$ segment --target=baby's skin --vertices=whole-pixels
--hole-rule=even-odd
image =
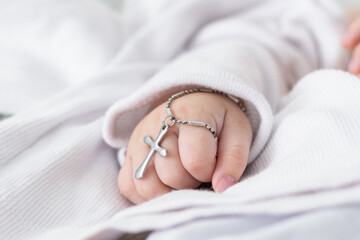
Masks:
[[[148,135],[154,140],[159,132],[163,118],[166,116],[165,103],[158,106],[140,121],[134,130],[130,138],[125,161],[120,171],[118,179],[118,185],[122,194],[132,202],[138,204],[162,195],[176,189],[195,189],[203,182],[212,182],[213,187],[216,192],[223,192],[239,180],[246,167],[252,140],[252,129],[246,114],[229,98],[213,93],[193,93],[174,100],[171,106],[172,111],[176,118],[182,120],[190,120],[206,122],[214,128],[218,136],[217,142],[208,129],[201,127],[175,124],[165,136],[159,145],[163,148],[167,149],[168,155],[164,158],[155,153],[143,177],[139,180],[135,180],[135,172],[149,152],[150,148],[144,141],[144,137]]]
[[[348,71],[356,75],[360,75],[360,17],[358,17],[351,23],[348,29],[344,35],[342,39],[342,46],[353,51],[352,57],[348,67]]]
[[[169,192],[175,189],[195,189],[203,182],[212,182],[213,187],[216,192],[223,192],[239,180],[246,167],[252,140],[252,131],[250,123],[247,117],[233,101],[225,97],[212,93],[193,93],[175,100],[172,104],[172,111],[178,119],[200,121],[205,122],[214,127],[219,141],[215,141],[213,136],[206,128],[186,125],[174,125],[165,136],[160,146],[168,150],[168,156],[164,158],[155,153],[142,179],[135,180],[135,172],[149,152],[150,147],[142,141],[148,134],[153,140],[157,136],[163,119],[166,115],[165,103],[158,106],[139,122],[133,132],[129,141],[126,158],[118,176],[118,185],[122,194],[135,204],[139,204]],[[342,46],[353,51],[352,57],[347,71],[360,76],[360,16],[348,26],[349,27],[342,39]]]

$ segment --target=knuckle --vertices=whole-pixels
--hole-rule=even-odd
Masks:
[[[138,192],[141,196],[145,198],[150,199],[157,197],[159,194],[160,193],[156,190],[159,189],[148,181],[144,181],[144,182],[137,184],[136,187],[138,191]]]
[[[171,173],[171,172],[168,174],[159,176],[160,180],[166,185],[169,186],[174,189],[191,189],[197,187],[199,184],[199,182],[191,177],[189,174],[185,174],[181,172],[175,173]]]
[[[215,159],[216,151],[216,146],[210,147],[207,143],[206,138],[202,143],[202,145],[207,147],[198,146],[195,141],[188,141],[188,143],[181,145],[181,160],[182,164],[186,171],[196,179],[202,181],[206,181],[210,179],[214,168],[216,163]],[[209,141],[213,142],[213,139],[207,138]],[[207,132],[204,133],[208,134]],[[195,139],[198,140],[200,139]]]
[[[184,166],[190,173],[199,172],[204,168],[204,164],[203,161],[199,160],[201,159],[193,156],[192,157],[188,157],[186,161],[184,161]]]
[[[123,175],[120,170],[118,181],[118,186],[120,191],[125,197],[129,199],[133,194],[135,190],[133,187],[133,185],[128,183],[128,180],[124,179]]]
[[[201,158],[196,158],[192,157],[185,162],[183,164],[186,170],[196,179],[203,182],[206,182],[211,180],[213,170],[215,165],[215,161],[214,160],[208,161],[205,159],[201,160]]]
[[[159,175],[160,180],[165,184],[173,188],[177,188],[175,189],[181,188],[183,177],[178,174],[172,172],[168,172],[170,173],[168,174]]]
[[[198,183],[184,167],[178,154],[176,154],[167,158],[166,161],[157,155],[155,159],[155,169],[158,176],[161,182],[167,186],[174,189],[185,189],[192,188],[196,187]],[[173,171],[169,171],[169,169],[173,169]]]

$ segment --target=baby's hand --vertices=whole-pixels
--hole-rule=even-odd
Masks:
[[[164,159],[156,152],[146,170],[144,177],[139,180],[135,180],[135,172],[149,152],[150,148],[144,141],[144,136],[148,135],[154,140],[159,132],[163,120],[166,115],[165,104],[161,104],[140,121],[132,133],[128,146],[126,158],[119,174],[118,183],[120,190],[124,196],[134,203],[138,204],[169,192],[174,189],[192,189],[197,187],[203,182],[212,182],[215,192],[221,192],[237,182],[241,176],[246,166],[248,155],[252,140],[252,130],[248,118],[234,102],[226,97],[212,93],[192,93],[174,100],[171,105],[172,112],[177,119],[184,120],[202,121],[212,126],[216,131],[218,138],[217,143],[209,130],[203,127],[176,124],[172,126],[159,145],[167,150],[167,155]]]
[[[354,50],[353,53],[352,58],[348,67],[348,71],[356,75],[360,75],[360,17],[359,17],[354,21],[353,21],[345,34],[342,39],[342,46],[348,49]]]

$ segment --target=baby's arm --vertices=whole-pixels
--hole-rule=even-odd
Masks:
[[[342,39],[342,44],[344,47],[353,51],[352,57],[348,67],[348,71],[354,74],[359,75],[360,73],[360,14],[357,14],[358,17],[354,18],[345,34]]]
[[[115,103],[108,111],[104,123],[104,139],[113,148],[128,148],[128,152],[139,156],[134,164],[127,160],[121,171],[129,174],[127,179],[121,172],[119,182],[121,191],[127,196],[138,194],[139,200],[129,199],[138,203],[162,193],[170,191],[169,187],[156,192],[152,188],[149,176],[151,171],[157,171],[158,162],[165,164],[169,163],[168,159],[156,159],[157,153],[143,179],[134,183],[134,172],[149,151],[143,141],[144,136],[157,137],[163,116],[155,114],[161,110],[153,110],[163,101],[159,100],[177,92],[179,88],[188,89],[197,86],[222,91],[244,100],[247,108],[247,115],[252,127],[252,141],[247,164],[255,160],[264,147],[271,133],[273,120],[273,113],[282,108],[282,96],[304,75],[319,68],[334,68],[343,50],[339,44],[339,35],[343,28],[341,11],[337,11],[329,1],[323,1],[319,4],[309,0],[296,2],[283,1],[281,5],[275,5],[270,1],[259,1],[247,9],[242,0],[216,4],[208,4],[208,1],[187,1],[181,4],[174,0],[167,5],[173,14],[157,14],[147,21],[135,39],[121,56],[119,65],[126,73],[122,77],[133,91],[130,96]],[[211,104],[204,104],[205,100],[190,101],[196,94],[178,98],[174,103],[174,113],[178,119],[208,121],[197,116],[205,117],[213,114],[227,118],[223,110],[213,107],[203,116],[202,112]],[[185,165],[190,165],[181,156],[183,150],[176,148],[179,152],[180,166],[186,170],[180,176],[187,174],[185,187],[193,187],[199,184],[199,179],[211,179],[219,192],[218,182],[221,176],[216,177],[216,166],[206,163],[214,172],[212,179],[208,174],[197,179]],[[196,136],[212,136],[204,129],[187,126],[179,126],[179,143],[183,146],[182,131],[197,132]],[[167,143],[176,137],[176,132],[172,136],[168,134],[160,145],[168,148],[169,158],[172,145]],[[246,159],[247,147],[235,159]],[[196,169],[197,164],[201,165],[201,161],[191,161],[192,169]],[[221,123],[216,122],[216,130],[222,135],[220,127]],[[237,168],[236,180],[242,173],[242,168]],[[215,155],[207,149],[199,148],[211,156]],[[145,197],[139,198],[138,187]],[[222,150],[219,144],[218,161]],[[234,133],[241,139],[245,139],[239,133]],[[156,70],[159,63],[162,65],[161,70]],[[222,103],[220,109],[228,109]],[[327,34],[319,30],[327,29]],[[324,10],[327,4],[332,5]],[[218,142],[224,141],[221,136]],[[166,174],[173,169],[168,168]],[[164,175],[158,171],[156,175]],[[143,85],[144,79],[149,80]],[[163,186],[161,181],[157,186]],[[189,149],[195,148],[192,144]],[[160,113],[164,114],[165,108]]]
[[[186,125],[174,125],[165,136],[159,145],[168,150],[168,155],[164,158],[155,153],[142,179],[138,180],[134,178],[135,172],[151,149],[143,142],[144,136],[149,135],[154,140],[158,134],[162,121],[166,115],[165,104],[161,104],[151,112],[137,125],[130,138],[126,158],[119,175],[119,189],[131,201],[138,204],[175,189],[184,189],[195,188],[203,182],[212,182],[215,191],[221,192],[237,182],[245,169],[252,140],[252,132],[249,120],[235,102],[223,96],[212,93],[193,93],[177,99],[171,104],[172,112],[180,119],[193,120],[207,123],[214,128],[219,140],[215,141],[214,136],[206,128]]]

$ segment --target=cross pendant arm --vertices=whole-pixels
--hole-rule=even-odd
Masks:
[[[150,146],[150,150],[146,157],[135,173],[135,178],[138,180],[142,178],[145,172],[147,167],[151,160],[155,152],[158,152],[161,157],[166,157],[167,155],[167,150],[163,148],[162,149],[159,145],[165,135],[168,131],[170,127],[168,124],[163,124],[158,135],[154,141],[148,136],[144,137],[144,142]]]

